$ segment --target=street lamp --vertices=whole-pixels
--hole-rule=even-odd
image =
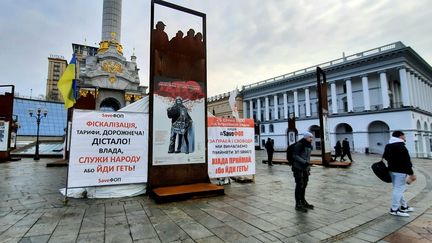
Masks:
[[[37,124],[37,136],[35,153],[34,160],[38,160],[40,159],[39,154],[39,132],[40,122],[42,118],[47,116],[48,110],[44,109],[43,111],[40,107],[36,111],[35,115],[34,112],[31,108],[29,111],[28,110],[30,117],[35,117]]]

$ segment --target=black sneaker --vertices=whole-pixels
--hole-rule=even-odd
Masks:
[[[396,209],[398,210],[393,210],[391,209],[389,213],[392,215],[396,216],[405,217],[409,217],[410,215],[408,213],[404,212],[400,211],[402,210]]]
[[[295,210],[306,213],[307,211],[307,209],[302,205],[296,205],[295,208]]]
[[[305,203],[304,206],[306,209],[310,209],[313,210],[314,209],[314,205],[307,203]]]
[[[408,207],[410,206],[405,207],[401,206],[399,210],[405,213],[412,212],[414,211],[414,208],[412,207]]]

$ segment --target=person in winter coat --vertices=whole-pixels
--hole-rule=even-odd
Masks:
[[[342,149],[341,142],[338,140],[336,143],[335,148],[334,146],[335,152],[334,162],[335,161],[336,161],[338,157],[341,157],[340,161],[342,161]]]
[[[387,162],[390,173],[392,180],[393,189],[392,196],[391,208],[389,213],[396,216],[408,217],[409,216],[408,212],[412,212],[414,209],[408,206],[403,194],[406,189],[406,181],[408,176],[411,181],[416,181],[416,177],[412,169],[412,164],[410,158],[409,153],[405,145],[405,141],[406,141],[404,133],[400,131],[394,131],[388,143],[385,148],[384,152],[383,157]]]
[[[346,160],[344,158],[346,154],[352,163],[353,162],[354,162],[351,155],[349,142],[348,139],[349,138],[345,138],[342,143],[342,153],[343,151],[342,155],[341,160],[342,161]]]
[[[295,180],[296,185],[295,190],[295,197],[296,203],[295,210],[303,212],[307,212],[307,209],[312,209],[315,207],[308,203],[305,198],[305,191],[308,183],[310,172],[310,159],[312,148],[313,135],[309,132],[305,132],[303,138],[295,144],[293,155],[293,160],[292,169]]]
[[[268,138],[266,144],[265,142],[265,147],[267,152],[268,158],[268,166],[273,166],[272,159],[273,159],[274,147],[273,142],[271,138]]]

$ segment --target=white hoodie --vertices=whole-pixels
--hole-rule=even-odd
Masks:
[[[405,141],[397,137],[391,137],[389,141],[389,144],[397,143],[400,142],[404,142],[405,144]]]

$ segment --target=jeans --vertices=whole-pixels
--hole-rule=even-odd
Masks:
[[[390,173],[392,180],[393,189],[392,196],[391,209],[394,211],[398,209],[402,206],[407,208],[407,203],[405,199],[403,194],[406,189],[406,180],[407,174],[395,172],[390,172]]]
[[[309,175],[309,171],[296,169],[293,168],[293,173],[295,180],[296,185],[295,190],[295,195],[296,205],[298,206],[303,205],[306,203],[305,196],[305,191],[308,183]]]

